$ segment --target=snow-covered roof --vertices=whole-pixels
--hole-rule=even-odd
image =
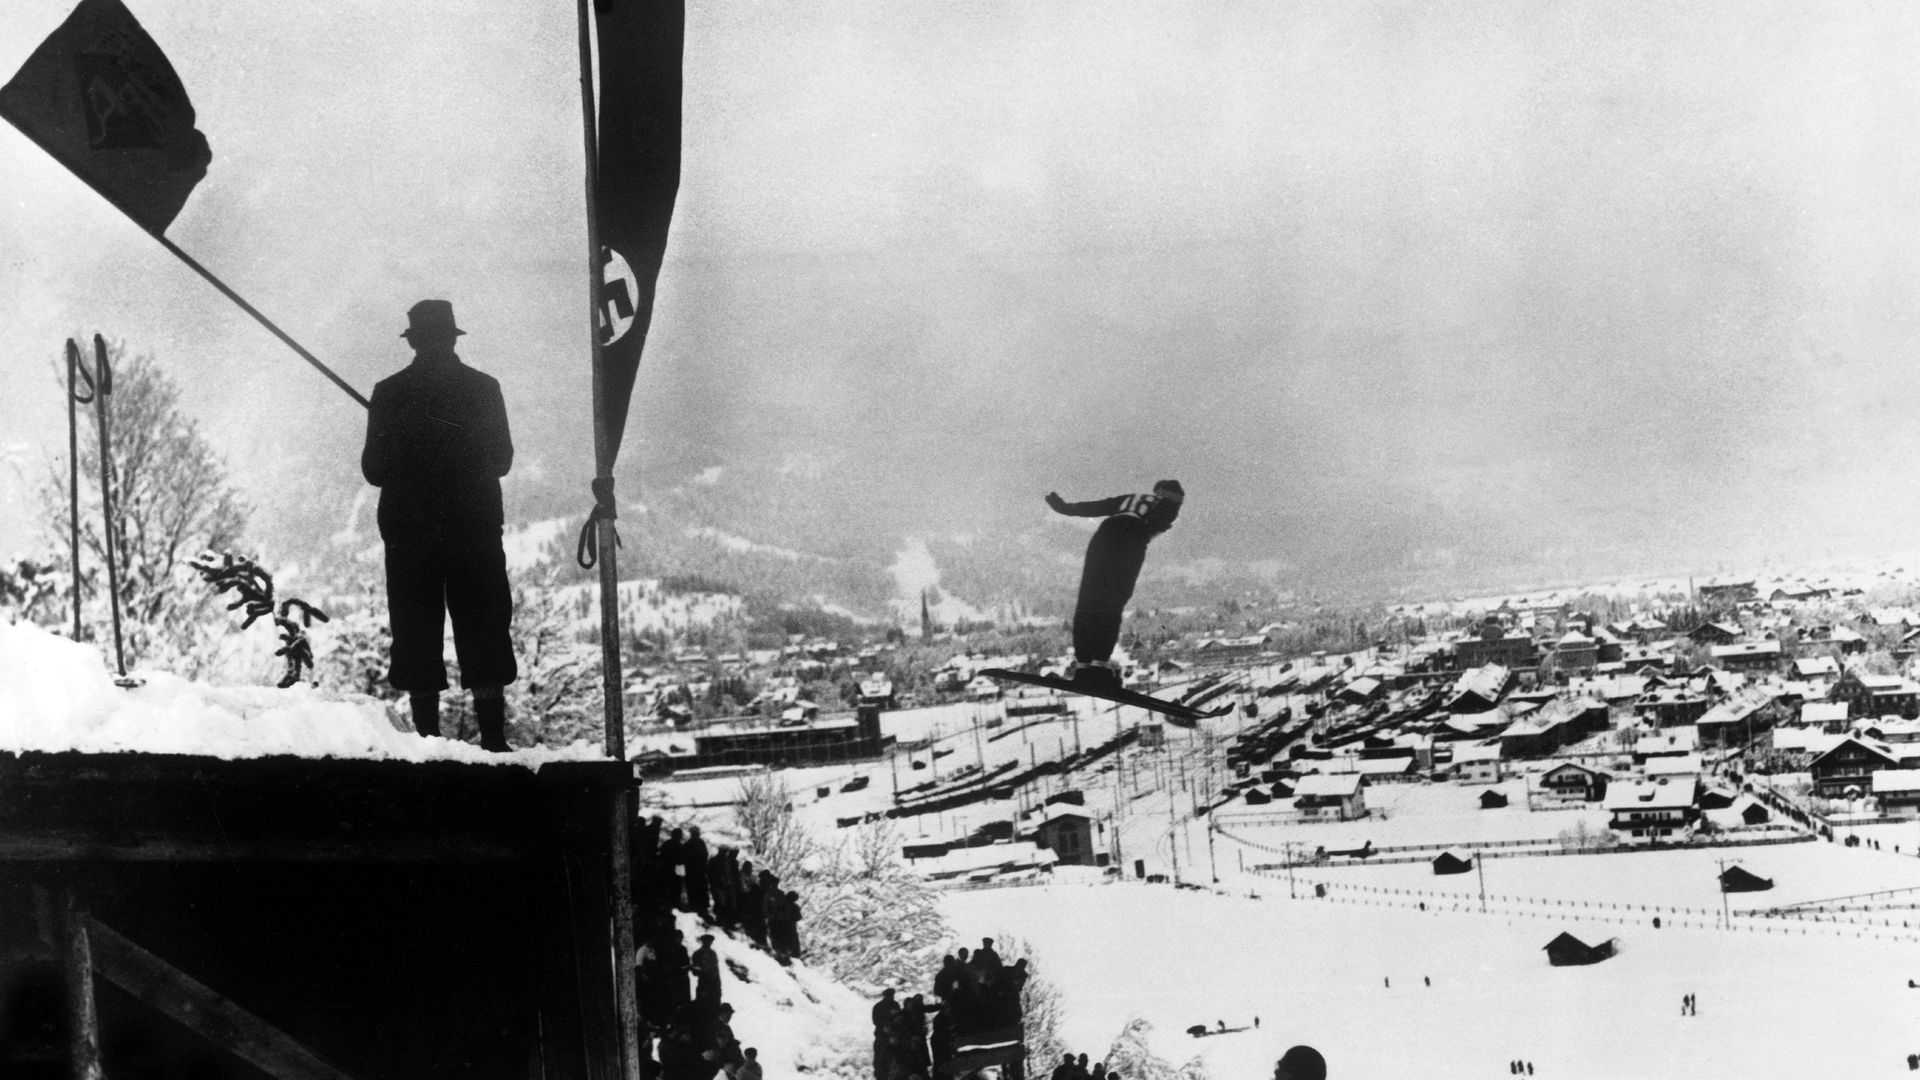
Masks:
[[[1301,777],[1295,787],[1295,796],[1344,798],[1357,794],[1363,780],[1358,772],[1341,774],[1313,773]]]
[[[1910,768],[1900,769],[1880,769],[1872,773],[1872,792],[1876,794],[1920,792],[1920,769]]]
[[[1691,806],[1695,802],[1697,786],[1694,781],[1678,779],[1649,780],[1616,782],[1610,786],[1603,804],[1607,811],[1679,809]]]
[[[1847,702],[1823,702],[1807,702],[1802,705],[1799,716],[1800,723],[1804,725],[1817,725],[1832,722],[1845,722],[1849,715],[1849,707]]]
[[[1702,757],[1696,753],[1671,756],[1649,758],[1644,766],[1647,777],[1672,776],[1698,776],[1704,771],[1704,763]]]

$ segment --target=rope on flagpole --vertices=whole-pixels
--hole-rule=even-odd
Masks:
[[[597,565],[599,558],[598,526],[601,521],[612,522],[617,520],[617,505],[614,495],[614,478],[610,476],[594,477],[589,483],[596,502],[587,518],[579,535],[576,550],[576,561],[582,569],[592,569]],[[613,538],[616,548],[622,545],[617,529],[610,527],[609,531]]]

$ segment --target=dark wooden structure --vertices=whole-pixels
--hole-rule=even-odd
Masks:
[[[1773,879],[1760,877],[1736,865],[1727,867],[1719,875],[1720,890],[1724,893],[1767,891],[1774,887]]]
[[[1615,939],[1609,939],[1596,945],[1588,945],[1568,933],[1563,932],[1544,946],[1551,966],[1581,966],[1597,963],[1614,955],[1615,949]]]
[[[59,754],[0,755],[0,1076],[66,1078],[77,1059],[95,1053],[107,1076],[333,1080],[383,1078],[611,1079],[620,1075],[621,1041],[615,992],[609,845],[633,779],[631,767],[615,761],[521,765],[282,758],[229,761],[196,756]]]
[[[1432,871],[1435,875],[1453,875],[1467,873],[1473,869],[1472,857],[1464,858],[1451,852],[1444,852],[1434,858],[1431,863]]]

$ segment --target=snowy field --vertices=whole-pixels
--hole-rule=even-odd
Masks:
[[[1156,1052],[1176,1062],[1198,1055],[1216,1080],[1258,1080],[1288,1046],[1304,1042],[1324,1052],[1331,1077],[1496,1077],[1516,1058],[1531,1060],[1539,1077],[1673,1079],[1906,1076],[1905,1055],[1920,1049],[1920,992],[1906,987],[1920,972],[1920,948],[1826,936],[1774,937],[1742,933],[1666,932],[1568,920],[1469,915],[1286,899],[1285,888],[1263,900],[1137,884],[1056,885],[951,893],[943,901],[960,940],[1009,933],[1033,942],[1040,971],[1065,991],[1064,1041],[1097,1060],[1130,1017],[1152,1022]],[[1617,937],[1619,955],[1590,967],[1551,967],[1541,947],[1563,930],[1591,943]],[[1197,1040],[1183,1033],[1190,1024],[1248,1024],[1258,1015],[1259,1029]],[[1698,1016],[1681,1017],[1680,998],[1697,994]]]
[[[1275,825],[1269,807],[1251,807],[1239,801],[1217,810],[1218,827],[1253,843],[1280,848],[1287,843],[1334,848],[1356,847],[1370,840],[1377,847],[1423,845],[1467,845],[1477,842],[1533,840],[1554,841],[1560,833],[1583,824],[1590,830],[1604,830],[1610,816],[1596,804],[1583,804],[1575,809],[1529,810],[1526,804],[1526,781],[1514,779],[1488,785],[1397,783],[1368,785],[1363,794],[1370,816],[1349,822]],[[1510,799],[1507,807],[1482,810],[1479,801],[1482,791],[1498,790]]]

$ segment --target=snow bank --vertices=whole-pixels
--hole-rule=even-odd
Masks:
[[[447,760],[536,767],[548,761],[600,759],[599,750],[587,744],[491,755],[474,745],[399,731],[389,722],[384,705],[371,699],[329,697],[309,687],[210,687],[157,671],[136,671],[143,684],[130,690],[116,686],[99,648],[65,639],[28,624],[0,625],[0,752],[51,752],[189,754],[230,760],[285,755],[313,758],[385,759],[414,761]]]
[[[716,934],[714,949],[722,961],[722,999],[736,1009],[731,1025],[742,1046],[758,1048],[758,1058],[767,1077],[791,1078],[804,1075],[854,1077],[853,1063],[870,1059],[872,1002],[801,961],[784,968],[768,954],[720,929],[705,926],[694,915],[679,915],[679,927],[691,948],[703,932]]]

